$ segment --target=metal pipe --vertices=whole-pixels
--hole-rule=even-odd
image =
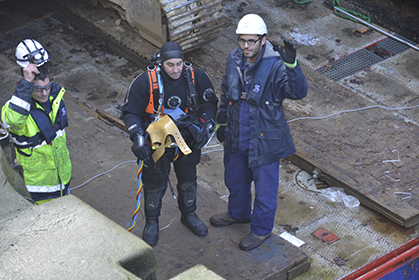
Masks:
[[[346,15],[368,26],[389,37],[393,38],[393,39],[398,41],[409,46],[417,51],[419,51],[419,49],[418,47],[403,40],[371,24],[339,8],[335,6],[334,5],[334,10]]]
[[[419,257],[419,245],[416,246],[411,248],[405,252],[397,255],[390,260],[371,270],[360,276],[355,280],[362,280],[379,279],[384,276],[393,271],[397,268]]]

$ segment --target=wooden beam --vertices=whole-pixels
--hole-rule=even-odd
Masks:
[[[104,111],[100,109],[97,109],[96,112],[99,119],[105,122],[110,125],[114,125],[118,127],[128,133],[129,133],[125,126],[124,122],[120,119],[115,117]]]

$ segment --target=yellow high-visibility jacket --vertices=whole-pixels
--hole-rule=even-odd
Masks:
[[[22,78],[19,82],[15,92],[10,100],[2,107],[1,118],[5,126],[9,131],[12,137],[16,151],[17,162],[23,167],[25,185],[30,193],[59,193],[57,197],[62,195],[62,191],[71,178],[71,170],[72,168],[68,150],[66,144],[66,134],[65,129],[68,125],[67,113],[63,99],[65,89],[53,82],[50,93],[49,100],[42,106],[31,97],[34,88],[34,84],[27,81]],[[50,110],[49,115],[45,108],[47,106]]]

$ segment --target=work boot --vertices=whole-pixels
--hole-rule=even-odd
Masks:
[[[239,247],[241,250],[248,251],[252,250],[258,247],[259,246],[267,239],[272,235],[270,234],[269,234],[265,236],[258,236],[252,233],[251,233],[244,237],[239,244]]]
[[[208,232],[206,225],[199,219],[195,213],[194,211],[193,213],[187,214],[186,215],[182,214],[181,218],[181,222],[192,231],[192,233],[200,237],[205,236],[209,233]]]
[[[159,229],[158,220],[157,218],[155,219],[146,219],[146,224],[143,231],[143,240],[152,247],[153,247],[157,244],[158,240],[158,235]]]
[[[230,225],[236,223],[248,223],[252,220],[250,218],[246,220],[242,221],[235,220],[230,218],[227,214],[228,213],[223,213],[221,214],[213,215],[210,219],[211,224],[216,227],[222,227]]]

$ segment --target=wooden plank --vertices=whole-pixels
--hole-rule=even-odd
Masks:
[[[312,70],[303,67],[309,84],[309,94],[305,99],[298,101],[286,102],[286,109],[290,127],[297,147],[297,153],[288,160],[312,174],[315,169],[320,171],[322,179],[330,185],[344,188],[346,193],[357,197],[363,205],[380,213],[397,223],[406,227],[410,227],[419,223],[419,191],[417,187],[419,164],[419,149],[418,145],[419,131],[416,125],[407,122],[388,111],[378,108],[372,108],[360,111],[339,114],[332,117],[320,120],[305,119],[293,121],[294,118],[301,117],[301,108],[309,108],[305,116],[318,117],[350,109],[365,108],[374,104]],[[397,192],[411,193],[412,197],[408,199],[401,199]],[[400,156],[400,161],[392,162]]]
[[[128,132],[123,121],[100,109],[97,109],[96,111],[98,118],[110,125],[114,125],[127,132]]]
[[[226,227],[216,227],[209,225],[210,217],[215,213],[221,213],[227,211],[227,203],[220,199],[218,195],[202,186],[198,186],[199,190],[199,205],[197,213],[201,220],[207,224],[209,234],[204,238],[195,236],[178,220],[173,221],[170,226],[160,231],[158,245],[154,247],[154,250],[158,265],[157,270],[159,279],[169,279],[198,263],[203,265],[225,279],[233,280],[246,279],[272,279],[285,280],[292,279],[310,269],[309,257],[297,247],[280,237],[274,234],[256,249],[249,251],[243,251],[239,249],[239,241],[250,232],[250,224],[236,224]],[[167,213],[178,213],[177,205],[171,196],[165,195],[160,222],[160,228],[164,225],[164,219],[168,217]],[[171,267],[163,271],[159,266]],[[173,175],[172,185],[177,183]]]

